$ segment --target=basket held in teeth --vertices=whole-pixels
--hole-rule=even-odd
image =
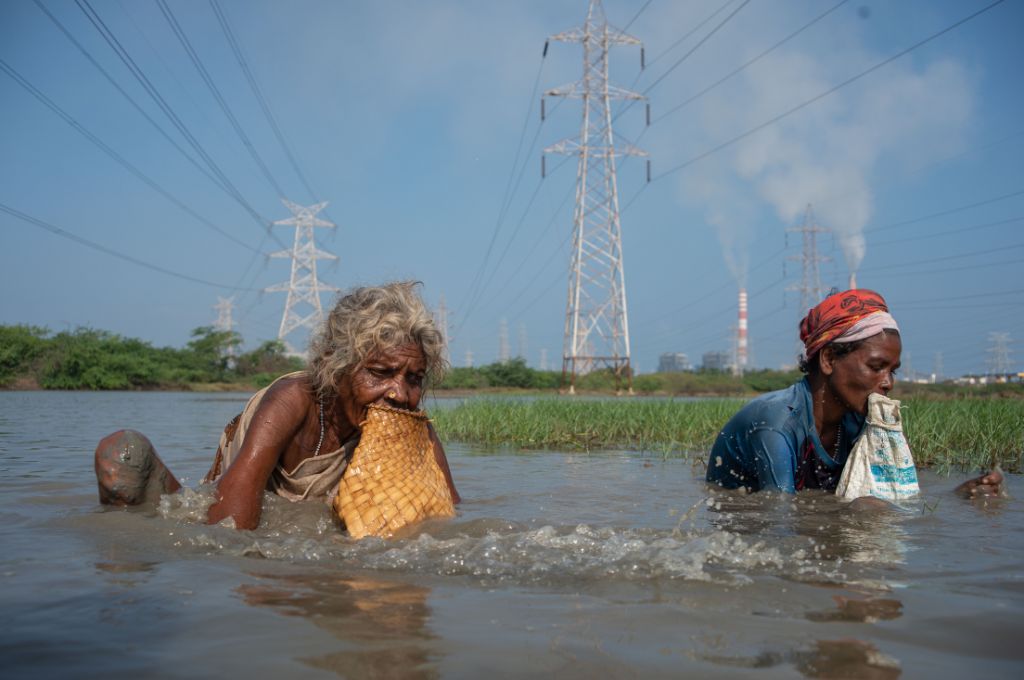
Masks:
[[[360,440],[343,475],[332,505],[353,538],[369,536],[389,537],[404,526],[433,517],[449,517],[455,514],[451,494],[444,475],[436,461],[426,415],[423,411],[411,411],[380,405],[369,405]]]

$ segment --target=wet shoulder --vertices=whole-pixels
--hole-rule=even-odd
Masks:
[[[800,411],[803,405],[802,385],[798,383],[785,389],[767,393],[754,398],[737,413],[736,419],[750,426],[754,426],[777,430],[787,429],[794,420],[800,417]]]
[[[296,408],[305,408],[313,397],[313,391],[309,374],[305,372],[294,372],[280,377],[267,387],[262,400],[262,404],[274,404]]]

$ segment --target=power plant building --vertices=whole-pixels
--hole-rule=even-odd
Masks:
[[[702,354],[702,369],[708,371],[731,371],[733,366],[731,353],[727,352],[712,351]]]
[[[679,352],[661,354],[659,358],[658,369],[658,373],[673,372],[686,372],[692,370],[692,366],[686,354]]]

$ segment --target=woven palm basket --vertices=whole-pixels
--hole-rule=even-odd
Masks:
[[[454,506],[445,476],[436,461],[425,413],[370,404],[362,429],[360,440],[343,475],[332,505],[353,538],[369,536],[389,537],[402,527],[428,518],[454,516]]]

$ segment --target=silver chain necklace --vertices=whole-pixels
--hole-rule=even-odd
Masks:
[[[319,397],[319,415],[320,431],[319,440],[313,455],[315,458],[319,453],[324,440],[325,432],[324,414],[322,397]]]

